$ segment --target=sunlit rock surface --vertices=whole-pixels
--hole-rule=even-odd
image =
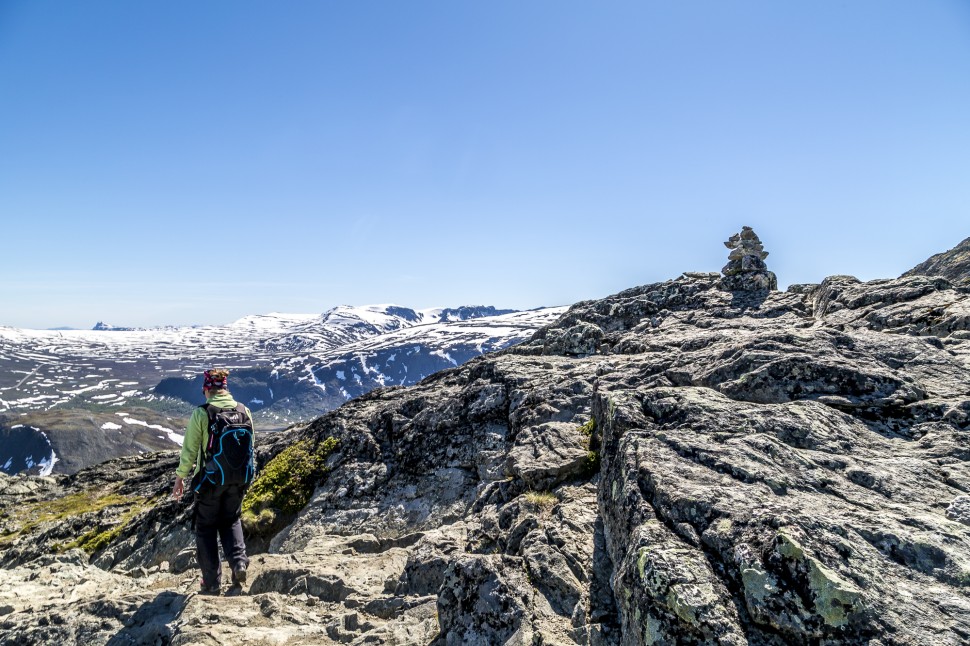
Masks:
[[[260,446],[261,468],[299,439],[316,446],[336,437],[308,504],[270,535],[250,539],[255,555],[247,595],[228,598],[197,597],[188,505],[167,499],[175,459],[171,453],[129,458],[66,477],[0,479],[0,639],[8,643],[91,643],[491,644],[959,645],[970,638],[970,293],[944,278],[921,276],[867,282],[840,275],[785,291],[728,289],[721,274],[694,273],[576,305],[526,343],[434,375],[414,386],[379,389]],[[84,535],[89,553],[68,546]],[[55,506],[57,500],[73,501],[74,511]],[[101,582],[93,594],[80,580]]]

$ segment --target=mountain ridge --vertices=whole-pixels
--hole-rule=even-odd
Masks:
[[[468,306],[418,311],[394,305],[338,306],[320,315],[276,313],[243,317],[225,326],[48,332],[0,328],[0,384],[0,460],[0,470],[15,472],[57,457],[56,470],[67,473],[118,455],[175,448],[188,415],[198,402],[201,369],[217,365],[231,369],[233,394],[255,412],[258,429],[277,429],[321,413],[382,384],[410,384],[436,370],[527,338],[538,326],[556,316],[562,309],[544,308],[508,318],[494,307]],[[315,376],[314,365],[346,363],[346,367]],[[28,418],[35,433],[14,432],[12,427]],[[395,349],[394,333],[407,333],[408,348]],[[367,352],[378,351],[389,364],[380,369]],[[45,442],[51,447],[48,456],[34,455]],[[341,384],[336,371],[352,376],[349,383]],[[363,342],[388,337],[384,345]]]
[[[225,324],[160,325],[148,326],[116,326],[100,320],[87,331],[151,331],[208,328],[239,327],[284,327],[312,321],[317,319],[326,320],[332,316],[346,315],[363,320],[364,313],[383,314],[420,324],[494,316],[522,311],[546,310],[546,306],[535,307],[530,310],[498,309],[494,306],[476,305],[464,305],[452,308],[443,308],[439,307],[415,309],[390,303],[388,304],[355,305],[343,304],[335,306],[319,314],[273,312],[247,315]],[[20,328],[0,325],[0,329],[46,331],[84,331],[84,329],[67,326],[48,328]]]
[[[964,644],[970,630],[970,291],[941,278],[918,276],[863,282],[845,275],[776,292],[767,268],[740,255],[738,273],[691,273],[575,305],[522,343],[433,374],[410,387],[377,388],[306,424],[271,436],[259,448],[259,467],[284,468],[297,450],[320,457],[319,466],[293,486],[306,487],[310,500],[297,514],[283,514],[281,502],[245,519],[254,556],[249,596],[213,599],[195,595],[189,507],[167,499],[175,454],[129,457],[72,476],[0,478],[0,565],[8,576],[0,585],[0,637],[40,641],[227,642],[449,644],[721,644],[730,646]],[[50,504],[101,491],[77,513],[54,519]],[[62,573],[57,581],[38,583],[38,573],[54,566]],[[86,549],[55,549],[91,532]],[[76,581],[98,581],[98,604]]]

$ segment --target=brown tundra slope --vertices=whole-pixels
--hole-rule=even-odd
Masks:
[[[187,504],[167,499],[176,458],[170,453],[117,460],[71,476],[0,479],[0,643],[217,644],[707,644],[777,646],[788,644],[951,645],[970,643],[970,293],[941,277],[914,276],[864,283],[844,275],[778,292],[753,233],[742,233],[723,275],[694,273],[577,305],[525,344],[437,374],[413,387],[376,390],[302,427],[264,438],[247,522],[255,555],[246,596],[198,597]]]

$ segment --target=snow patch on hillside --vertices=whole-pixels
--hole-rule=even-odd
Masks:
[[[181,446],[184,440],[184,435],[178,433],[170,429],[160,425],[154,424],[150,424],[144,421],[132,418],[123,413],[119,413],[119,415],[125,415],[123,420],[126,424],[146,427],[146,428],[163,431],[171,441],[176,443]]]

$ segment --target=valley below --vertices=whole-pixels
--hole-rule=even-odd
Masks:
[[[115,329],[40,331],[0,327],[0,472],[69,473],[114,457],[179,448],[187,417],[201,401],[201,371],[215,365],[231,370],[233,394],[253,411],[258,430],[270,433],[319,415],[377,387],[412,384],[440,369],[456,366],[480,354],[521,342],[542,325],[554,320],[566,308],[546,308],[529,312],[500,311],[488,307],[435,310],[423,313],[395,306],[340,307],[321,315],[268,315],[247,317],[230,325],[189,328]]]

